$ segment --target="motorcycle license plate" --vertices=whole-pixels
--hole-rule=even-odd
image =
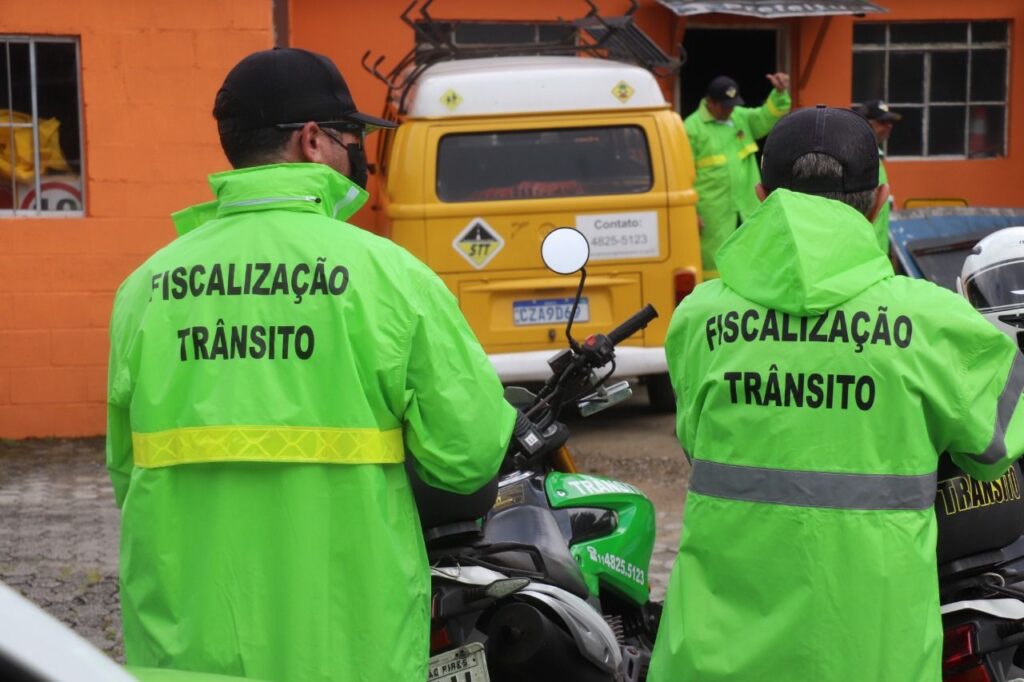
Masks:
[[[574,298],[553,298],[553,299],[519,300],[513,302],[513,321],[516,326],[538,325],[556,323],[567,323],[572,310]],[[588,322],[590,318],[588,299],[584,296],[580,301],[574,320],[576,322]]]
[[[430,658],[428,669],[428,682],[491,682],[487,670],[483,643],[474,642],[454,650],[442,653]]]

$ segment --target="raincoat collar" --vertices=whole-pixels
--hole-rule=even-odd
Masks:
[[[176,212],[172,216],[177,232],[181,235],[216,217],[250,211],[281,209],[319,213],[340,220],[346,220],[356,213],[368,200],[368,193],[347,178],[326,165],[315,163],[286,163],[245,168],[213,174],[209,178],[210,185],[217,199]]]
[[[890,262],[877,244],[871,223],[856,210],[840,202],[778,188],[773,191],[721,248],[716,258],[722,281],[743,297],[766,307],[801,316],[816,315],[844,303],[873,284],[894,274]]]

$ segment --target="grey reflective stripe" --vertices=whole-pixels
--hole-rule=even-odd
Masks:
[[[235,201],[221,204],[222,207],[239,207],[250,206],[291,201],[298,201],[318,203],[319,199],[315,196],[283,196],[281,197],[269,197],[256,199]]]
[[[332,217],[336,218],[341,209],[353,202],[359,195],[359,190],[354,186],[349,188],[349,190],[343,198],[335,205]]]
[[[693,463],[689,490],[704,495],[743,501],[811,507],[857,510],[929,510],[934,504],[937,487],[936,472],[918,475],[859,474],[801,471],[732,465],[697,459]]]
[[[995,463],[1007,456],[1005,437],[1007,428],[1022,394],[1024,390],[1024,356],[1017,352],[1006,383],[997,403],[996,418],[993,437],[985,451],[979,455],[968,455],[974,459],[986,464]]]

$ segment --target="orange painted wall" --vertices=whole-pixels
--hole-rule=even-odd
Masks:
[[[0,34],[79,36],[81,49],[87,217],[66,219],[0,218],[0,437],[93,435],[105,432],[107,328],[113,295],[121,280],[154,251],[175,236],[167,214],[182,207],[211,198],[205,175],[226,168],[211,113],[213,97],[227,71],[246,53],[273,45],[270,0],[35,0],[31,2],[5,2],[0,17]]]
[[[210,112],[214,95],[226,72],[246,53],[273,45],[272,0],[38,0],[30,3],[5,3],[0,18],[0,34],[79,36],[81,45],[87,217],[70,219],[0,218],[0,437],[96,435],[105,431],[106,332],[114,289],[131,270],[174,236],[168,213],[209,197],[205,175],[226,168]],[[1019,178],[1024,177],[1024,19],[1024,3],[1017,0],[878,0],[892,11],[862,20],[1011,19],[1011,64],[1009,156],[1002,159],[959,161],[889,161],[889,176],[897,196],[962,196],[973,205],[1024,206]],[[289,0],[290,45],[322,51],[335,59],[348,79],[360,108],[372,113],[381,111],[386,89],[358,65],[367,49],[386,56],[385,69],[412,46],[412,33],[398,18],[408,0],[386,0],[370,5],[326,0]],[[808,64],[813,41],[825,19],[789,19],[796,103],[848,105],[851,90],[853,18],[831,19],[815,64]],[[587,9],[583,0],[521,0],[501,3],[472,0],[437,0],[431,10],[437,18],[548,19],[580,17]],[[636,21],[673,56],[687,24],[652,0],[642,0]],[[605,16],[624,12],[628,0],[604,0],[599,4]],[[367,207],[353,221],[371,229],[379,224],[379,216]],[[701,23],[756,22],[713,15],[700,18]],[[663,81],[667,96],[675,84]]]

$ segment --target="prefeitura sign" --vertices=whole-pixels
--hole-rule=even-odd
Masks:
[[[776,0],[703,1],[699,0],[657,0],[661,4],[680,16],[714,13],[718,13],[765,18],[780,18],[806,16],[846,15],[887,12],[885,8],[869,2],[854,0],[821,0],[817,2],[780,2]]]

